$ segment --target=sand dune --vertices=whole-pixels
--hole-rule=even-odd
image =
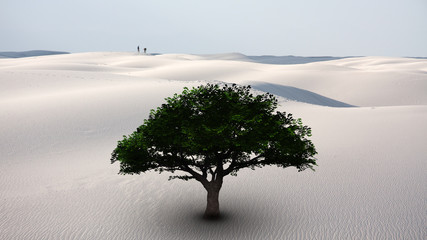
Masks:
[[[295,65],[275,65],[248,61],[244,55],[236,54],[202,55],[173,54],[155,55],[139,55],[131,53],[79,53],[15,59],[0,59],[0,213],[0,239],[423,239],[426,235],[427,166],[425,162],[427,139],[427,59],[373,57],[349,58]],[[138,176],[117,176],[118,164],[109,165],[110,154],[119,139],[135,130],[148,115],[149,110],[163,104],[164,98],[181,91],[183,87],[197,86],[207,82],[218,82],[252,84],[257,91],[268,91],[280,97],[280,110],[292,113],[313,129],[313,140],[319,152],[316,172],[270,167],[239,172],[238,176],[226,178],[220,197],[221,209],[225,217],[223,221],[211,223],[200,220],[205,206],[206,192],[198,182],[168,181],[166,174],[149,173]]]

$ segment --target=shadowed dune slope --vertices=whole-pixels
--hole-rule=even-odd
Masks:
[[[312,92],[294,87],[278,85],[279,84],[259,83],[252,83],[253,88],[264,92],[268,92],[287,99],[294,101],[306,103],[316,105],[332,107],[355,107],[355,106],[328,98]]]

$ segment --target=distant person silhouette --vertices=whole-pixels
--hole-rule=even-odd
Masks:
[[[146,52],[147,48],[144,48],[144,54],[146,54]]]
[[[138,53],[140,53],[140,47],[138,45],[137,48]]]

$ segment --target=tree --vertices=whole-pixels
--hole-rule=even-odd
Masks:
[[[294,119],[291,114],[287,114],[283,112],[274,112],[278,104],[277,99],[271,94],[253,95],[250,86],[227,85],[223,86],[208,84],[191,89],[185,88],[181,95],[176,94],[172,97],[166,98],[166,103],[156,109],[151,111],[149,117],[136,131],[119,142],[112,154],[111,162],[120,161],[120,174],[139,174],[150,170],[174,172],[178,171],[185,174],[169,176],[169,180],[175,178],[185,180],[194,179],[200,182],[207,191],[207,206],[204,214],[205,218],[218,218],[220,214],[218,196],[223,183],[223,178],[228,175],[236,175],[239,169],[260,167],[268,165],[276,165],[283,168],[294,166],[300,171],[313,167],[316,163],[314,156],[317,152],[312,142],[307,138],[311,136],[311,128],[302,125],[301,119]]]

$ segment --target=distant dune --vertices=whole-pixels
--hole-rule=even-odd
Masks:
[[[33,51],[14,52],[0,52],[0,58],[18,58],[29,57],[40,56],[51,55],[66,54],[70,54],[67,52],[54,51],[38,50],[31,50]]]
[[[346,58],[350,58],[350,56],[346,57],[339,57],[323,56],[305,57],[288,55],[290,56],[280,56],[265,55],[261,56],[248,56],[248,58],[254,61],[259,63],[272,64],[301,64],[315,62],[326,61],[342,59]]]
[[[350,56],[346,57],[342,57],[320,56],[307,57],[299,56],[291,56],[293,55],[285,56],[264,55],[260,56],[250,56],[239,53],[227,53],[223,54],[198,55],[207,59],[226,60],[245,61],[249,62],[253,62],[267,64],[277,64],[281,65],[292,64],[302,64],[314,62],[327,61],[347,58],[351,58]]]

